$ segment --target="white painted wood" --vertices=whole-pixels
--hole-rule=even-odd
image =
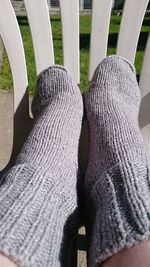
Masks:
[[[54,64],[54,59],[53,44],[51,28],[49,13],[48,4],[47,5],[47,0],[24,0],[25,5],[29,21],[32,37],[34,49],[35,56],[36,66],[37,75],[43,71],[45,69]]]
[[[145,141],[146,147],[148,147],[150,152],[150,32],[149,35],[145,51],[144,59],[142,68],[141,72],[140,81],[140,86],[142,99],[141,104],[139,120],[140,126],[141,127],[143,136]]]
[[[75,0],[60,0],[61,17],[62,21],[62,25],[63,45],[63,56],[64,66],[69,70],[77,84],[78,83],[80,82],[80,78],[79,49],[79,1]]]
[[[150,124],[148,124],[141,129],[141,130],[144,140],[145,146],[148,150],[150,153]]]
[[[102,59],[106,56],[107,50],[108,36],[109,30],[110,16],[111,14],[112,0],[93,0],[92,15],[91,37],[90,44],[90,55],[89,74],[89,80],[91,80],[94,71],[97,66]]]
[[[7,52],[11,68],[13,80],[14,94],[14,113],[15,113],[26,91],[28,84],[26,66],[24,51],[22,40],[19,28],[14,11],[11,4],[10,0],[0,0],[0,34]]]
[[[133,63],[134,62],[137,46],[140,32],[143,20],[145,13],[149,0],[126,0],[125,3],[122,19],[121,24],[118,41],[117,48],[117,55],[119,55],[126,58],[131,62]]]

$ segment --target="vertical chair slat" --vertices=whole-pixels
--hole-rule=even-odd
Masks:
[[[15,14],[10,0],[0,0],[0,34],[7,52],[7,53],[11,68],[13,80],[14,94],[14,114],[17,109],[26,91],[28,84],[26,66],[24,51],[22,40],[19,28]]]
[[[90,51],[90,55],[89,74],[89,80],[91,80],[94,71],[99,62],[106,56],[107,48],[108,36],[110,19],[112,3],[112,0],[93,0],[92,15],[92,23],[91,32]]]
[[[51,27],[47,2],[46,0],[24,0],[25,5],[27,12],[28,17],[32,36],[33,43],[35,56],[37,75],[45,69],[54,64],[54,58],[53,45]]]
[[[63,46],[63,54],[64,66],[69,70],[73,77],[77,84],[78,83],[80,82],[80,67],[79,60],[80,62],[79,55],[79,1],[75,0],[60,0],[61,15],[62,23]]]
[[[149,149],[150,151],[150,32],[149,35],[145,51],[143,64],[141,72],[140,81],[140,86],[142,98],[140,112],[139,119],[140,127],[141,127],[145,142],[146,145]]]
[[[149,0],[126,0],[125,3],[122,19],[121,24],[118,41],[117,48],[117,54],[126,58],[132,62],[133,63],[134,62],[137,46],[140,32],[143,20],[145,13]]]
[[[6,168],[14,162],[17,155],[21,148],[21,147],[25,140],[30,128],[32,123],[29,117],[29,112],[28,95],[27,88],[28,84],[27,75],[26,65],[24,51],[21,35],[17,20],[13,9],[10,0],[0,0],[0,34],[7,52],[8,57],[10,64],[13,79],[14,97],[14,105],[13,134],[13,146],[10,160]]]

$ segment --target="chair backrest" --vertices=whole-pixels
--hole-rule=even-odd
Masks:
[[[23,44],[17,20],[10,0],[0,0],[0,34],[7,52],[12,72],[14,93],[14,143],[11,161],[14,158],[26,136],[32,124],[29,114],[27,89],[28,83],[26,63]],[[54,57],[52,33],[48,7],[47,0],[24,0],[31,31],[34,49],[36,65],[36,71],[37,75],[50,65],[54,65]],[[62,24],[63,48],[63,54],[64,66],[69,69],[76,83],[80,84],[79,31],[79,0],[60,0],[60,4]],[[116,53],[121,56],[128,58],[132,62],[134,62],[140,32],[143,20],[149,0],[126,0],[122,17]],[[110,19],[111,14],[112,0],[93,0],[92,15],[91,38],[90,47],[89,78],[89,82],[97,65],[107,54],[108,39]],[[150,36],[149,34],[140,79],[140,86],[143,99],[142,100],[141,109],[139,119],[141,128],[145,141],[147,147],[150,147],[150,106],[147,102],[150,97],[149,89],[150,85]],[[86,153],[82,152],[83,158]]]

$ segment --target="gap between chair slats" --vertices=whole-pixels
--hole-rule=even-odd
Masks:
[[[140,85],[142,97],[146,96],[149,92],[150,94],[150,32],[149,34],[145,50],[143,63],[140,77]]]

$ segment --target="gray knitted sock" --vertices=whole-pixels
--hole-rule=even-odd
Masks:
[[[79,90],[73,82],[69,73],[62,67],[55,66],[49,68],[40,75],[37,84],[36,93],[33,102],[32,108],[34,116],[34,123],[33,128],[16,162],[16,164],[5,176],[5,182],[0,189],[0,251],[11,258],[22,267],[57,267],[62,266],[63,258],[63,254],[62,250],[65,237],[64,232],[70,229],[72,223],[71,219],[77,211],[77,192],[76,188],[77,184],[78,160],[77,160],[79,140],[83,109],[82,98]],[[77,222],[77,217],[73,218],[75,225]]]
[[[89,266],[99,266],[104,260],[126,247],[130,247],[140,241],[149,239],[150,235],[150,171],[148,158],[138,124],[138,116],[140,100],[140,93],[133,67],[126,60],[113,55],[103,60],[97,68],[91,83],[89,91],[85,97],[86,113],[90,131],[90,155],[85,177],[84,188],[86,205],[88,217],[91,229],[91,235],[89,255]]]

